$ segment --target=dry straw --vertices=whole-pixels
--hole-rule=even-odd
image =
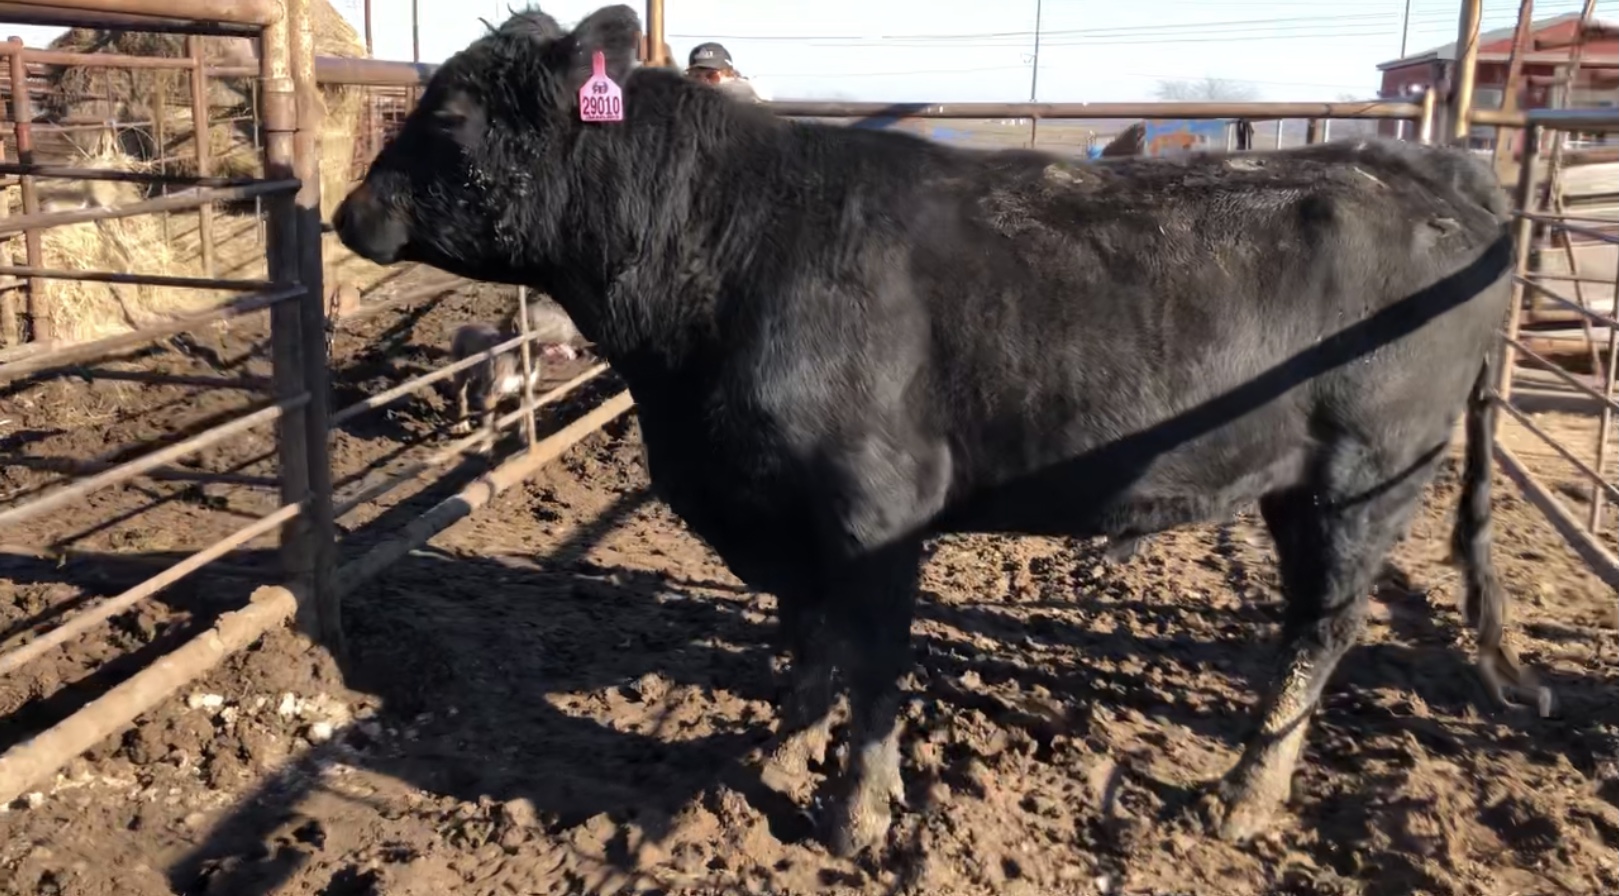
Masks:
[[[198,170],[188,71],[51,65],[46,73],[50,88],[40,107],[43,121],[116,122],[114,127],[53,133],[47,124],[36,128],[37,160],[119,170],[191,174]],[[161,216],[145,216],[52,228],[42,233],[43,264],[48,268],[179,276],[202,276],[196,214],[172,214],[166,227]],[[175,288],[53,280],[40,282],[42,307],[60,341],[75,342],[128,330],[220,301],[227,293]],[[209,148],[214,176],[258,176],[263,169],[254,139],[254,81],[250,78],[209,79]],[[348,189],[365,94],[361,88],[333,87],[321,91],[326,110],[321,136],[323,213],[328,215]],[[113,30],[72,29],[51,43],[54,50],[179,58],[187,55],[184,37]],[[217,277],[263,278],[262,248],[253,219],[217,212],[214,218]],[[116,205],[141,199],[146,188],[131,184],[69,182],[38,180],[42,209]],[[364,44],[352,26],[325,0],[313,2],[316,54],[352,58],[366,56]],[[253,44],[248,38],[201,38],[206,64],[224,67],[257,66]],[[10,255],[21,264],[22,240],[10,241]],[[14,211],[21,211],[16,188],[4,196]]]

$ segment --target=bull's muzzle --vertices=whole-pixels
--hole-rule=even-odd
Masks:
[[[359,185],[345,197],[333,214],[332,225],[342,243],[352,251],[371,262],[381,265],[389,265],[398,261],[409,239],[408,227],[398,214],[379,201],[368,179]]]

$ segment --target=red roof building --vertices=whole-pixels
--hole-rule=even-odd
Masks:
[[[1580,17],[1576,12],[1532,22],[1534,50],[1524,55],[1523,70],[1525,91],[1519,98],[1525,108],[1544,108],[1552,105],[1551,85],[1561,67],[1569,64]],[[1588,34],[1582,51],[1580,77],[1571,97],[1562,106],[1584,107],[1619,106],[1619,26],[1592,22],[1599,35]],[[1441,98],[1449,94],[1457,60],[1457,46],[1454,42],[1378,65],[1382,73],[1381,98],[1396,99],[1420,95],[1425,89],[1437,89]],[[1474,108],[1500,108],[1516,27],[1510,26],[1481,33],[1475,81]],[[1493,146],[1494,127],[1475,127],[1470,144],[1479,149]],[[1383,122],[1382,133],[1394,135],[1400,123]]]

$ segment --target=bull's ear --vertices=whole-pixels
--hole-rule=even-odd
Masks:
[[[637,15],[631,7],[622,4],[602,8],[582,20],[565,40],[569,55],[568,88],[575,91],[591,77],[593,53],[597,51],[603,52],[608,76],[621,84],[638,61],[640,23]]]

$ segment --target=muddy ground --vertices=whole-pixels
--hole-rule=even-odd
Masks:
[[[1252,519],[1168,534],[1126,565],[1106,565],[1092,546],[1055,539],[943,538],[927,567],[906,716],[908,801],[882,863],[842,863],[806,836],[804,809],[772,798],[743,761],[773,727],[772,600],[745,592],[665,508],[649,497],[632,416],[589,441],[352,595],[345,608],[351,654],[344,670],[293,632],[275,632],[90,752],[0,815],[0,893],[76,896],[713,893],[1142,894],[1599,894],[1619,892],[1619,700],[1615,600],[1505,482],[1496,494],[1498,562],[1514,596],[1515,644],[1559,692],[1556,718],[1489,708],[1469,666],[1454,572],[1444,564],[1455,477],[1448,470],[1378,591],[1367,641],[1346,660],[1318,715],[1288,813],[1267,840],[1237,848],[1206,837],[1187,808],[1197,787],[1233,762],[1280,614],[1268,539]],[[149,482],[106,492],[0,538],[0,642],[89,598],[114,593],[275,505],[271,489]],[[243,599],[271,562],[260,544],[223,573],[188,582],[0,681],[0,747],[49,725]],[[103,457],[155,434],[182,431],[246,403],[244,395],[101,380],[0,392],[4,455]],[[362,322],[335,340],[339,405],[442,362],[448,329],[470,317],[497,318],[511,306],[509,291],[479,288]],[[441,441],[443,400],[430,396],[344,429],[333,462],[347,489],[368,463],[397,464]],[[262,327],[242,324],[144,358],[141,368],[191,373],[262,371]],[[476,475],[475,461],[436,485],[344,518],[346,559]],[[196,467],[267,475],[269,440],[261,433],[204,451]],[[40,487],[52,477],[14,465],[0,469],[0,497]]]

